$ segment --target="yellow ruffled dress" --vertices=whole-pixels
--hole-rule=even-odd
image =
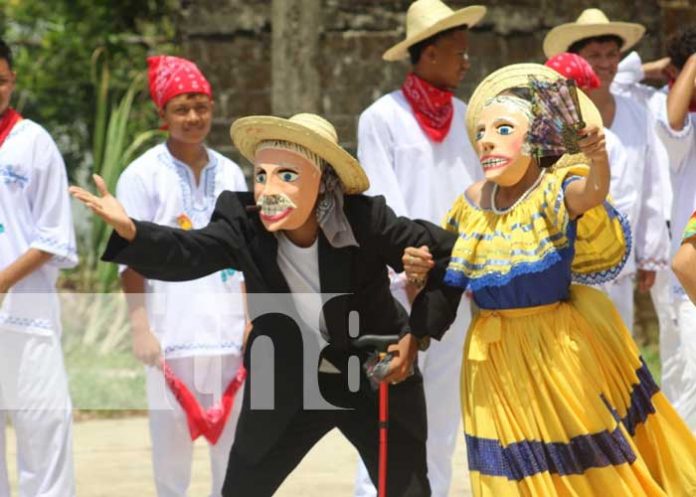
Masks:
[[[459,234],[445,278],[447,284],[470,289],[480,310],[474,318],[466,342],[461,378],[462,404],[472,488],[475,497],[641,497],[696,497],[696,440],[659,390],[613,304],[602,292],[585,285],[612,279],[622,267],[630,246],[630,232],[624,220],[607,201],[575,220],[570,218],[564,203],[564,186],[588,173],[581,156],[564,156],[523,200],[507,212],[498,213],[475,206],[462,194],[445,219],[445,227]]]

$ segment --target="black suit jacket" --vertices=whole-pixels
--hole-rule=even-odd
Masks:
[[[407,330],[419,336],[428,334],[438,339],[449,325],[456,303],[440,294],[441,290],[427,289],[415,300],[410,318],[390,292],[387,265],[399,272],[403,270],[401,258],[406,246],[428,245],[438,264],[430,276],[430,281],[439,282],[456,237],[428,222],[396,217],[382,197],[360,196],[345,196],[344,210],[359,246],[336,249],[320,234],[318,250],[321,294],[345,294],[325,302],[323,309],[330,345],[323,351],[345,376],[349,355],[356,353],[349,346],[348,317],[351,311],[359,312],[360,334],[398,334]],[[187,231],[136,221],[137,235],[130,243],[113,233],[102,260],[126,264],[147,278],[174,281],[195,279],[225,268],[234,267],[244,272],[251,316],[256,314],[254,294],[289,293],[289,288],[277,264],[277,242],[274,235],[266,231],[257,214],[247,212],[246,206],[255,204],[252,193],[224,192],[220,196],[209,225],[203,229]],[[254,340],[263,335],[271,337],[275,350],[274,378],[275,386],[275,404],[272,410],[250,410],[250,395],[246,395],[237,430],[235,447],[250,460],[257,460],[271,448],[289,421],[302,407],[302,347],[297,326],[292,319],[277,313],[267,313],[255,318],[245,357],[245,364],[250,373],[247,380],[247,393],[253,382],[249,360]],[[391,389],[390,408],[394,420],[403,423],[417,438],[426,439],[425,405],[421,375],[417,374]],[[350,395],[338,395],[342,399],[324,396],[333,403],[350,402]],[[363,377],[360,395],[374,396]]]

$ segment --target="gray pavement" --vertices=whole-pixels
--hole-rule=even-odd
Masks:
[[[76,497],[154,497],[150,456],[150,444],[146,417],[134,417],[122,419],[81,421],[74,424],[74,451],[78,493]],[[353,448],[335,429],[322,439],[305,458],[297,469],[284,483],[277,493],[276,497],[323,497],[327,496],[350,497],[352,493],[357,454]],[[207,497],[209,490],[209,468],[205,441],[199,438],[194,453],[193,479],[189,497]],[[462,435],[455,454],[454,467],[455,475],[450,497],[470,497],[465,454]],[[16,453],[13,431],[8,427],[7,446],[11,484],[16,497]]]

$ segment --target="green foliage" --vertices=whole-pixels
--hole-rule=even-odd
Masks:
[[[175,14],[179,6],[177,0],[0,0],[0,36],[13,48],[18,82],[13,104],[24,115],[44,125],[56,140],[66,162],[71,183],[91,187],[91,172],[102,174],[112,192],[123,168],[147,145],[160,134],[154,130],[159,122],[154,105],[150,102],[145,83],[146,56],[158,53],[175,53]],[[108,291],[114,288],[116,281],[116,266],[98,264],[98,257],[105,245],[108,234],[103,222],[83,217],[82,222],[77,208],[76,219],[81,256],[81,267],[67,275],[66,286],[83,291]]]
[[[98,98],[104,103],[129,90],[134,79],[145,69],[147,55],[155,53],[175,53],[174,19],[178,4],[175,0],[0,0],[0,35],[12,46],[15,53],[18,86],[14,104],[26,116],[43,124],[56,139],[66,161],[70,177],[74,178],[78,167],[91,167],[97,159],[91,156],[92,144],[100,130],[95,124],[94,102]],[[144,97],[132,110],[126,132],[131,134],[156,126],[157,118],[152,105]],[[106,87],[95,86],[92,71],[94,53],[110,68]]]

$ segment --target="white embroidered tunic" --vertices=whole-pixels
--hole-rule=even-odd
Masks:
[[[231,268],[195,280],[183,282],[166,282],[147,279],[146,289],[147,295],[146,304],[150,325],[160,341],[166,358],[200,355],[220,355],[241,353],[245,317],[243,296],[240,292],[243,274]],[[117,196],[130,216],[138,220],[184,229],[201,229],[209,223],[218,196],[223,190],[246,191],[247,187],[242,171],[235,163],[211,149],[206,149],[209,161],[201,172],[198,185],[191,169],[185,164],[173,157],[165,144],[160,144],[147,151],[125,169],[118,181]]]
[[[11,288],[0,308],[0,331],[22,332],[48,336],[60,334],[59,305],[55,287],[59,269],[72,267],[77,264],[77,254],[65,165],[54,141],[45,129],[31,120],[25,119],[15,125],[0,150],[0,270],[12,264],[29,249],[34,248],[54,255],[50,260]]]

